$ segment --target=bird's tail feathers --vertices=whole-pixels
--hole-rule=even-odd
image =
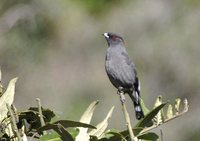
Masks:
[[[138,92],[137,91],[133,91],[133,93],[131,94],[129,94],[134,104],[136,118],[139,120],[144,117],[144,115],[141,105],[140,100],[140,96]]]
[[[141,107],[141,104],[139,103],[134,102],[134,106],[135,110],[136,118],[139,120],[144,117],[144,114]]]

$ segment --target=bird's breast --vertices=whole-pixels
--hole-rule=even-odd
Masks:
[[[118,88],[119,86],[124,87],[132,87],[134,83],[134,71],[132,67],[126,63],[126,62],[123,58],[123,57],[118,54],[108,54],[106,58],[106,63],[105,65],[107,74],[114,86]]]

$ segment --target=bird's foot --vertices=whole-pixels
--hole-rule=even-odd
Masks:
[[[123,91],[123,87],[119,86],[121,87],[118,87],[118,91],[117,92],[118,94],[123,93],[125,93]]]
[[[119,87],[118,90],[118,92],[117,92],[120,96],[120,101],[123,103],[125,103],[125,96],[123,91],[123,87]]]

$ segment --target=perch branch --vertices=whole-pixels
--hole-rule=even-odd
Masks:
[[[8,111],[11,117],[11,121],[13,130],[17,137],[19,141],[22,141],[22,139],[17,127],[15,118],[12,110],[11,111],[11,107],[7,104],[6,104]]]
[[[38,106],[39,115],[41,124],[42,127],[43,125],[44,127],[45,123],[43,116],[42,111],[41,103],[39,98],[36,98],[36,99]],[[45,130],[43,133],[46,134]]]
[[[125,101],[125,96],[123,92],[122,91],[118,91],[119,95],[120,95],[120,99],[122,107],[123,112],[125,117],[126,123],[126,125],[128,129],[130,135],[131,141],[138,141],[138,140],[134,135],[131,125],[130,118],[126,108]]]

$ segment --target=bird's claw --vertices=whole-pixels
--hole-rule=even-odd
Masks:
[[[125,103],[125,96],[123,91],[123,87],[119,87],[118,90],[118,92],[117,92],[120,96],[120,101],[123,103]]]

